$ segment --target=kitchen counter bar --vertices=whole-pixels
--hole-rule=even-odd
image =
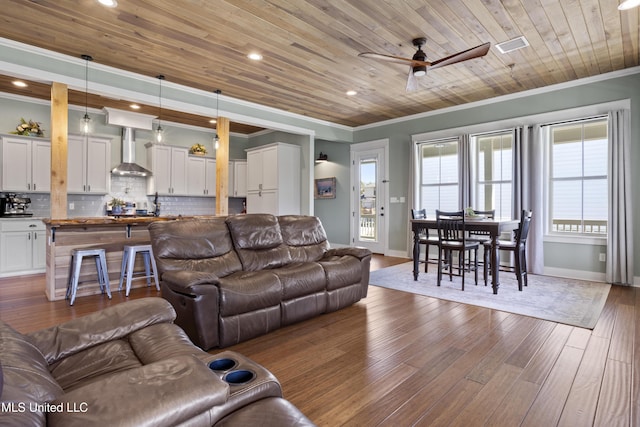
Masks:
[[[43,219],[46,229],[47,246],[46,255],[46,296],[51,301],[65,299],[71,261],[71,250],[78,248],[105,248],[107,257],[107,262],[111,291],[116,293],[118,287],[122,260],[123,246],[129,244],[148,244],[150,240],[148,229],[149,224],[156,221],[167,221],[197,218],[209,218],[212,216],[167,216],[155,217],[137,216],[124,217],[82,217],[66,219]],[[88,259],[83,261],[77,295],[78,297],[100,293],[95,264],[93,260]],[[134,271],[140,271],[144,269],[142,257],[137,258]],[[132,287],[146,286],[146,280],[133,280]]]

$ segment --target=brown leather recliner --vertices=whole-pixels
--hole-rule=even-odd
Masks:
[[[214,355],[206,353],[191,343],[183,331],[173,323],[175,312],[169,303],[161,298],[147,298],[128,302],[46,329],[22,335],[0,320],[0,426],[90,426],[94,425],[143,426],[162,426],[185,425],[193,426],[232,425],[244,426],[246,421],[260,419],[263,425],[307,426],[314,425],[295,406],[283,399],[280,384],[269,371],[238,353],[227,351]]]
[[[206,219],[182,220],[152,223],[149,228],[155,258],[160,276],[163,297],[170,301],[178,314],[176,321],[196,344],[205,349],[230,346],[287,325],[351,305],[367,295],[371,254],[368,249],[352,247],[331,249],[321,222],[317,217],[300,215],[275,216],[264,213]]]

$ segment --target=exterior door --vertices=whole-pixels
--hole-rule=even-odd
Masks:
[[[351,229],[352,241],[354,245],[365,247],[376,253],[384,254],[387,249],[387,216],[386,171],[385,148],[369,148],[364,144],[358,144],[355,150],[352,150],[352,189],[353,193],[352,204],[352,215],[353,221]]]

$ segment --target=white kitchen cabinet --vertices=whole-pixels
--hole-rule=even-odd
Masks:
[[[247,213],[270,213],[275,215],[300,214],[300,146],[282,143],[275,143],[247,150]]]
[[[216,195],[216,160],[213,158],[208,158],[196,156],[188,156],[187,179],[187,189],[188,195],[197,196],[205,196],[212,197]]]
[[[67,192],[73,194],[81,193],[104,194],[109,194],[110,184],[111,139],[90,136],[86,137],[78,135],[69,135],[68,140],[68,171]]]
[[[150,168],[153,174],[147,181],[148,185],[148,194],[152,194],[156,192],[161,195],[188,195],[187,186],[188,152],[188,148],[151,144],[147,144],[147,164]]]
[[[16,136],[1,136],[2,151],[2,177],[1,190],[13,192],[50,192],[50,180],[51,146],[50,141],[39,138]]]
[[[5,219],[0,221],[0,275],[5,277],[17,275],[39,273],[44,272],[46,267],[46,231],[44,223],[40,220],[34,219]]]
[[[233,160],[229,162],[229,197],[246,197],[247,193],[247,161],[243,160]]]

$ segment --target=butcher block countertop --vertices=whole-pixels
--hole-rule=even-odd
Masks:
[[[164,221],[199,218],[212,218],[213,216],[180,216],[162,216],[158,217],[150,216],[122,216],[114,217],[110,216],[98,217],[80,217],[65,219],[51,219],[47,218],[42,220],[46,225],[52,227],[71,227],[78,226],[101,225],[143,225],[158,221]]]

